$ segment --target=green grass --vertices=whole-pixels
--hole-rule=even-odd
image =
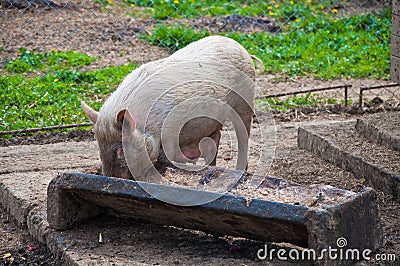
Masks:
[[[225,35],[236,40],[249,50],[253,54],[263,60],[266,71],[270,73],[283,73],[289,76],[302,76],[311,75],[318,78],[329,79],[344,77],[361,78],[388,78],[390,70],[390,16],[382,16],[382,18],[370,15],[328,21],[324,20],[308,21],[296,26],[296,30],[274,36],[268,33],[256,33],[249,35],[230,33]],[[368,32],[363,28],[368,24]]]
[[[296,95],[288,97],[284,100],[280,100],[277,98],[268,98],[256,101],[256,105],[259,109],[268,111],[275,110],[281,112],[286,112],[296,108],[307,107],[319,107],[324,105],[344,103],[344,100],[339,100],[332,98],[323,98],[315,94],[307,93],[308,94],[298,96]],[[352,100],[348,100],[348,104],[352,104]]]
[[[138,66],[132,64],[128,65],[111,67],[85,72],[80,69],[97,59],[84,54],[71,51],[67,52],[56,51],[47,53],[36,53],[22,49],[18,58],[7,60],[3,63],[3,74],[0,78],[0,118],[0,131],[65,124],[78,123],[88,121],[80,108],[80,101],[85,100],[94,108],[99,109],[102,104],[98,99],[102,99],[106,95],[112,92],[125,76]]]
[[[29,72],[37,70],[48,70],[50,66],[52,70],[68,68],[75,67],[82,67],[90,64],[97,59],[84,54],[83,54],[72,51],[65,52],[63,51],[54,51],[43,53],[36,53],[33,51],[26,50],[24,47],[19,50],[19,57],[16,59],[8,59],[3,62],[3,67],[10,72],[19,73]]]
[[[334,12],[323,9],[324,5],[311,5],[303,4],[288,5],[284,8],[274,6],[269,10],[278,21],[285,18],[282,24],[283,33],[273,34],[266,32],[246,34],[239,32],[229,32],[220,34],[233,38],[243,45],[250,53],[257,56],[264,62],[264,66],[267,73],[275,73],[282,76],[312,76],[325,79],[343,78],[379,78],[388,79],[390,70],[390,45],[391,23],[391,9],[387,9],[377,14],[356,15],[339,18]],[[167,26],[160,24],[153,29],[150,35],[141,34],[141,37],[152,44],[174,50],[180,49],[192,42],[209,35],[207,30],[196,30],[182,24]],[[250,6],[242,6],[241,10],[236,10],[238,14],[245,14],[249,10]],[[269,6],[262,11],[268,13]],[[266,4],[255,1],[260,5]],[[218,2],[219,6],[224,3]],[[228,7],[225,11],[230,12]],[[231,4],[237,3],[234,0]],[[257,8],[257,5],[251,7]]]
[[[195,30],[188,28],[183,25],[169,26],[158,25],[151,33],[151,35],[143,34],[139,37],[147,41],[152,44],[175,51],[180,49],[186,46],[192,42],[208,36],[211,34],[206,30]]]
[[[232,14],[273,18],[282,27],[283,33],[271,34],[267,32],[250,34],[229,32],[223,34],[238,41],[251,53],[263,60],[267,73],[274,73],[282,77],[303,76],[312,76],[325,79],[346,78],[369,78],[388,79],[390,70],[390,51],[391,9],[387,9],[379,13],[343,17],[335,7],[348,4],[346,2],[333,0],[327,1],[306,0],[294,1],[271,0],[267,1],[249,0],[245,1],[231,0],[212,1],[176,0],[121,0],[129,6],[136,6],[131,15],[142,17],[146,16],[161,20],[169,19],[194,18],[201,16],[210,17],[232,15]],[[143,34],[142,38],[147,40],[152,44],[174,50],[179,49],[194,41],[209,35],[207,30],[195,30],[189,26],[181,25],[168,26],[157,25],[150,36]],[[103,4],[113,3],[108,0],[104,0]]]
[[[156,19],[179,18],[194,18],[202,15],[209,16],[223,16],[233,14],[254,16],[258,16],[267,14],[274,17],[285,18],[293,20],[311,12],[318,12],[327,11],[324,7],[332,4],[327,1],[321,3],[320,1],[285,1],[281,0],[275,1],[269,1],[249,0],[245,1],[239,0],[221,0],[217,1],[211,0],[198,1],[192,0],[121,0],[130,6],[134,6],[141,7],[139,14],[136,12],[131,15],[138,16],[149,16]],[[106,5],[112,4],[112,0],[97,0],[97,2]]]

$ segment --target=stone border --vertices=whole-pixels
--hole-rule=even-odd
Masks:
[[[362,118],[358,118],[355,127],[358,132],[364,137],[379,144],[383,145],[387,147],[392,150],[399,151],[400,151],[400,138],[389,134],[389,133],[382,130],[367,121],[367,120]]]
[[[396,200],[400,198],[400,176],[397,175],[369,162],[358,156],[342,150],[329,140],[316,132],[311,128],[305,128],[299,127],[298,132],[298,146],[300,149],[304,149],[341,168],[352,173],[357,177],[363,177],[372,183],[373,187],[393,196]]]

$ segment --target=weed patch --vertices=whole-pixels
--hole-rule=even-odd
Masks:
[[[294,95],[287,98],[283,100],[279,100],[279,98],[269,98],[258,100],[256,101],[256,105],[260,110],[269,111],[273,110],[281,112],[287,112],[294,109],[305,107],[318,107],[329,104],[344,104],[344,100],[338,100],[334,98],[323,98],[315,94],[308,93],[303,96]],[[348,100],[348,104],[352,104],[352,100]]]
[[[324,79],[347,78],[367,78],[388,79],[390,70],[391,9],[384,10],[379,13],[341,17],[337,16],[337,10],[327,10],[323,4],[313,4],[313,0],[304,3],[284,5],[278,3],[271,5],[257,1],[252,5],[243,4],[237,9],[229,10],[238,2],[232,1],[223,11],[229,13],[255,15],[265,14],[267,9],[270,16],[280,22],[283,32],[279,33],[259,32],[250,33],[234,32],[220,32],[219,34],[235,39],[240,43],[252,54],[257,56],[263,61],[266,72],[287,76],[311,76]],[[176,25],[166,25],[160,24],[154,28],[150,35],[142,34],[141,37],[152,44],[174,50],[180,49],[192,42],[209,35],[208,30],[194,29],[188,25],[180,23]],[[210,12],[215,15],[221,14],[210,7],[203,10],[206,15]],[[175,9],[176,13],[182,12],[182,16],[188,15],[180,9]],[[141,5],[148,5],[146,1],[135,3]],[[214,4],[223,5],[222,1]],[[162,10],[158,5],[155,10]]]
[[[137,66],[132,64],[128,65],[111,67],[90,71],[81,71],[82,67],[90,64],[97,59],[87,55],[71,51],[67,52],[54,51],[46,53],[36,53],[22,49],[18,58],[6,60],[3,64],[6,75],[0,76],[0,112],[4,115],[0,116],[0,131],[65,124],[78,123],[88,121],[81,110],[80,100],[86,101],[97,110],[102,104],[101,99],[113,91],[123,78]],[[40,73],[33,76],[28,74],[31,72]]]

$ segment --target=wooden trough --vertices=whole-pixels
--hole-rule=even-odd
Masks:
[[[134,219],[159,224],[199,230],[220,235],[229,235],[270,242],[286,242],[320,251],[328,246],[335,247],[338,238],[343,237],[347,239],[347,248],[368,249],[375,250],[382,245],[382,232],[379,220],[379,212],[376,193],[370,188],[366,188],[360,193],[343,190],[325,185],[316,185],[304,186],[279,178],[265,177],[257,188],[249,189],[246,180],[251,180],[251,175],[216,167],[210,167],[202,172],[203,178],[209,177],[209,173],[217,171],[219,175],[240,177],[239,183],[227,194],[184,187],[135,181],[81,173],[62,173],[52,180],[48,188],[47,220],[54,229],[63,230],[101,214]],[[204,197],[214,197],[214,200],[197,206],[181,206],[182,200],[189,197]],[[157,191],[161,194],[176,198],[176,204],[167,203],[148,193],[148,191]],[[217,182],[218,178],[212,177],[210,182]],[[248,197],[240,196],[247,193]]]

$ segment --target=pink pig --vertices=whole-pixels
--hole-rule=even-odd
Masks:
[[[219,36],[211,36],[192,43],[168,57],[142,65],[127,76],[117,89],[106,101],[98,113],[83,102],[82,107],[87,116],[94,124],[94,131],[99,146],[102,163],[102,171],[104,175],[131,179],[142,173],[157,161],[194,162],[203,156],[208,164],[215,165],[223,121],[228,117],[236,117],[243,124],[243,130],[237,130],[239,150],[238,158],[242,158],[236,167],[241,170],[247,168],[247,158],[248,142],[254,110],[255,80],[255,70],[252,56],[238,43],[230,38]],[[205,101],[209,98],[215,100]],[[133,168],[135,173],[131,173]]]

